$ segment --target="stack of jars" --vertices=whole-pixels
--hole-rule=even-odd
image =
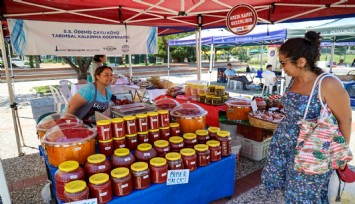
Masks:
[[[97,131],[99,144],[100,152],[101,153],[108,157],[112,155],[114,151],[112,135],[111,126],[111,120],[100,120],[96,122],[97,127]]]

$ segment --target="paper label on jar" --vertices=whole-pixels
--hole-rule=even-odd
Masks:
[[[167,133],[164,134],[167,136],[169,136],[171,134],[167,132]]]
[[[193,161],[189,163],[191,164],[192,165],[193,165],[197,162]]]
[[[197,142],[196,139],[194,139],[190,142]]]
[[[158,134],[154,134],[154,138],[157,138],[159,135]]]
[[[81,147],[78,147],[74,148],[74,151],[78,151],[81,150]]]
[[[216,155],[220,155],[222,153],[219,151],[214,154]]]
[[[154,122],[158,121],[158,119],[152,119],[153,123]]]
[[[148,153],[144,153],[144,156],[150,156],[150,155],[149,151]]]
[[[125,158],[124,161],[130,161],[132,159],[130,158]]]
[[[121,188],[125,188],[128,187],[128,184],[123,184],[125,185],[121,185]]]
[[[148,142],[148,140],[150,139],[146,138],[145,137],[144,142]]]
[[[166,173],[161,174],[162,177],[164,177],[168,174]]]
[[[147,124],[148,123],[143,123],[140,125],[144,126],[142,125],[146,126]]]
[[[208,140],[211,138],[207,135],[206,138]]]
[[[101,165],[98,167],[100,170],[105,168],[105,166],[103,165]]]
[[[149,175],[145,175],[144,177],[143,175],[143,179],[145,179],[149,178]]]
[[[110,131],[110,128],[104,128],[103,131],[106,132]]]
[[[77,179],[79,177],[76,175],[72,175],[71,174],[70,179]]]
[[[110,148],[112,147],[106,147],[103,149],[108,150],[112,149]]]
[[[122,144],[118,147],[122,148],[125,147],[125,144]]]
[[[137,142],[137,140],[135,139],[133,140],[130,141],[132,142]]]
[[[178,147],[182,147],[183,145],[184,144],[179,144]]]
[[[104,192],[99,194],[100,196],[100,197],[108,195],[107,194],[107,192]]]
[[[206,159],[209,159],[210,157],[211,156],[206,156]]]
[[[162,150],[166,151],[169,151],[169,148],[165,148]]]
[[[128,126],[135,126],[135,123],[129,123]]]
[[[180,130],[176,130],[176,133],[179,134],[180,134]]]
[[[176,167],[180,167],[181,165],[182,164],[177,164]]]
[[[115,130],[120,131],[124,130],[122,129],[124,128],[118,128]]]
[[[165,118],[164,121],[169,121],[169,118]]]

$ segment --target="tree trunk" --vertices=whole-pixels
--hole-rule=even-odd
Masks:
[[[35,67],[38,68],[40,68],[40,56],[38,55],[36,56],[34,56],[35,63]]]
[[[76,71],[77,75],[78,82],[79,81],[86,80],[87,78],[88,70],[90,66],[92,59],[92,57],[87,58],[86,60],[82,57],[74,57],[78,65],[77,67],[68,57],[62,57],[65,62],[70,65],[70,67],[74,69]]]

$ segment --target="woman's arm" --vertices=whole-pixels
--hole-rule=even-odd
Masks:
[[[74,114],[75,115],[78,109],[87,103],[87,100],[82,97],[79,93],[76,93],[70,100],[68,103],[68,107],[67,108],[66,113]]]

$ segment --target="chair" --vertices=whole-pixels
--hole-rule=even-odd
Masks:
[[[235,80],[230,80],[228,77],[227,79],[227,83],[226,88],[233,88],[233,90],[240,89],[244,88],[243,87],[243,86],[242,82]]]
[[[57,112],[61,112],[62,108],[62,105],[68,104],[65,101],[64,97],[60,93],[56,88],[50,85],[49,86],[49,87],[53,96],[55,104],[54,105],[54,110]]]
[[[72,84],[73,83],[67,80],[60,80],[59,82],[60,86],[58,87],[59,91],[62,95],[66,104],[68,104],[69,101],[72,96],[71,94],[71,90],[69,89],[69,85],[71,86]]]
[[[264,91],[268,93],[268,94],[272,94],[273,90],[273,86],[276,85],[277,87],[277,92],[280,93],[280,84],[275,84],[274,77],[273,75],[263,75],[264,82],[264,86],[263,86],[261,95],[264,95]]]

